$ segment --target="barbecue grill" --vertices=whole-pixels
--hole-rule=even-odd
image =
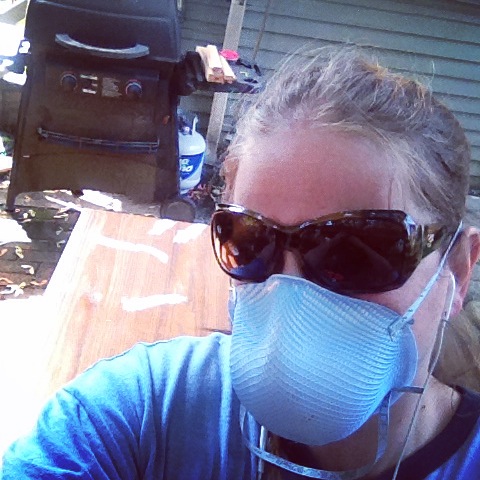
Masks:
[[[123,194],[141,202],[158,202],[167,205],[178,198],[179,186],[177,111],[179,95],[188,95],[197,89],[220,91],[253,92],[258,88],[258,72],[246,64],[242,64],[242,80],[230,85],[212,84],[205,81],[200,58],[195,52],[180,53],[179,17],[176,0],[120,0],[105,2],[94,0],[30,0],[26,18],[25,37],[31,45],[26,58],[27,75],[19,110],[11,181],[7,198],[7,210],[13,209],[16,196],[22,192],[55,189],[81,190],[85,188]]]

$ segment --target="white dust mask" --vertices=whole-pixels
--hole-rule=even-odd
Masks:
[[[387,307],[334,293],[302,278],[283,275],[274,275],[262,283],[241,284],[235,288],[235,296],[231,353],[231,372],[234,389],[241,403],[257,422],[276,435],[308,445],[323,445],[346,438],[361,427],[375,412],[383,400],[391,390],[411,385],[416,373],[417,351],[414,336],[408,324],[392,337],[389,326],[397,323],[402,316]]]
[[[285,470],[307,477],[331,480],[353,480],[364,476],[383,455],[386,448],[390,404],[403,392],[418,393],[416,412],[420,408],[420,401],[436,362],[435,358],[422,387],[411,386],[416,372],[418,355],[414,336],[411,330],[414,315],[438,279],[461,228],[461,222],[439,263],[438,267],[419,295],[403,315],[378,304],[348,297],[327,290],[302,278],[285,275],[273,275],[264,282],[238,285],[231,292],[229,309],[233,327],[231,349],[231,371],[233,386],[240,400],[240,426],[245,444],[258,459],[258,474],[260,479],[265,460]],[[301,466],[266,450],[267,430],[284,438],[309,445],[324,445],[345,438],[360,428],[375,412],[379,414],[377,452],[374,460],[354,470],[334,472]],[[450,286],[440,324],[433,356],[438,359],[445,324],[449,319],[456,283],[451,274]],[[261,425],[258,447],[244,427],[253,423]],[[417,417],[415,412],[410,422],[409,433]]]

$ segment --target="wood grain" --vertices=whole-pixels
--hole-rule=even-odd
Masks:
[[[211,249],[208,226],[184,223],[96,210],[83,210],[77,222],[44,295],[26,300],[7,300],[0,302],[0,454],[15,438],[31,429],[45,400],[56,390],[100,359],[121,353],[139,341],[152,342],[181,335],[206,335],[213,331],[230,329],[227,311],[228,279],[216,264]]]
[[[150,342],[182,335],[206,335],[214,331],[229,329],[227,309],[228,279],[216,264],[211,251],[209,226],[102,211],[85,210],[81,214],[44,296],[53,306],[57,327],[50,340],[51,352],[48,368],[51,379],[49,390],[56,389],[99,359],[120,353],[140,341]],[[183,243],[181,239],[190,238],[187,232],[193,232],[194,237]]]

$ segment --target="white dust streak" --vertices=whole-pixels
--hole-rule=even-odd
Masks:
[[[159,294],[147,297],[131,297],[133,298],[123,297],[121,301],[123,309],[128,312],[140,311],[165,305],[174,305],[187,302],[188,298],[179,294]]]
[[[91,190],[83,190],[83,194],[80,199],[87,202],[104,208],[110,210],[117,212],[122,212],[122,202],[118,199],[116,199],[110,196],[97,191]]]
[[[164,264],[167,264],[169,260],[169,256],[164,252],[154,247],[148,245],[142,244],[137,244],[133,243],[110,238],[100,235],[97,238],[97,243],[100,245],[111,248],[133,252],[145,253],[154,257]]]
[[[184,244],[199,237],[202,233],[202,232],[209,226],[205,224],[198,223],[187,226],[189,227],[182,230],[177,231],[173,241],[175,243],[180,243]]]
[[[160,236],[160,235],[174,227],[176,221],[169,219],[160,219],[162,220],[157,220],[154,224],[152,228],[148,233],[150,235]]]

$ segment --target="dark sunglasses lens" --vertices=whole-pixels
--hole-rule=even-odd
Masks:
[[[215,255],[219,264],[224,271],[235,278],[242,280],[263,281],[274,272],[276,261],[276,237],[275,230],[254,217],[237,212],[217,211],[212,218],[212,238]]]
[[[402,222],[384,219],[344,218],[319,226],[312,225],[304,229],[299,243],[304,262],[305,273],[308,278],[334,291],[348,293],[370,293],[384,291],[399,287],[406,281],[405,268],[410,247],[408,232]]]

